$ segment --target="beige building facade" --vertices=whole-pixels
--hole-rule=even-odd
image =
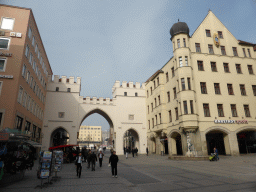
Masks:
[[[147,136],[149,152],[159,154],[164,153],[170,156],[178,155],[195,156],[203,156],[208,155],[213,152],[213,148],[217,147],[219,154],[228,155],[238,155],[244,153],[251,153],[256,152],[256,139],[255,135],[256,127],[256,82],[255,69],[256,59],[255,44],[237,40],[231,33],[213,13],[209,11],[206,17],[191,36],[189,36],[189,29],[186,23],[182,22],[175,23],[171,29],[171,41],[173,45],[173,57],[159,70],[146,81],[146,88]]]
[[[36,22],[31,9],[17,7],[5,5],[0,5],[0,130],[7,128],[19,130],[30,135],[32,140],[38,143],[41,143],[46,95],[46,89],[48,81],[48,75],[52,75],[52,71],[37,27]]]
[[[101,126],[88,126],[82,125],[80,126],[79,135],[79,139],[81,143],[81,141],[84,142],[96,142],[100,144],[101,144],[102,140],[102,130]]]

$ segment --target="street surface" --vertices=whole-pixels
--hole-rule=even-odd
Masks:
[[[103,162],[103,167],[99,169],[99,164],[97,163],[95,172],[87,169],[87,164],[83,164],[82,176],[79,179],[76,175],[74,164],[64,164],[62,170],[57,174],[62,178],[43,189],[34,187],[40,184],[40,180],[36,176],[36,166],[30,171],[26,171],[24,179],[13,184],[0,189],[1,192],[34,192],[38,191],[53,192],[77,192],[81,191],[100,192],[106,192],[110,191],[117,192],[139,191],[144,192],[158,191],[167,192],[172,191],[183,192],[196,192],[200,191],[205,192],[216,191],[249,192],[256,191],[256,155],[249,155],[236,157],[226,156],[220,156],[220,161],[216,162],[204,161],[180,161],[168,160],[168,156],[150,155],[142,155],[132,158],[131,153],[128,159],[125,159],[125,156],[119,156],[118,171],[118,178],[112,178],[111,169],[108,165],[108,158],[110,154],[106,152]]]

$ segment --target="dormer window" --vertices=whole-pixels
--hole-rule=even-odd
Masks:
[[[206,35],[207,37],[211,37],[211,35],[210,30],[206,30]]]

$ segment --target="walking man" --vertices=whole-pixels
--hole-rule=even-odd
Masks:
[[[98,153],[99,162],[99,166],[102,167],[102,163],[104,154],[103,154],[101,150],[99,154]]]
[[[112,172],[112,177],[116,177],[117,179],[117,164],[119,160],[117,154],[116,156],[116,151],[113,151],[113,154],[110,156],[109,160],[109,164],[111,164]]]
[[[91,158],[92,171],[95,171],[95,164],[97,160],[97,157],[95,153],[93,152],[92,151]]]
[[[136,156],[138,156],[138,150],[137,146],[135,150]]]
[[[89,150],[87,157],[88,167],[87,166],[88,170],[90,168],[91,154],[91,150]]]
[[[81,176],[82,164],[82,156],[80,152],[79,154],[76,158],[75,164],[76,162],[76,167],[77,177],[78,175],[80,179]]]
[[[148,157],[148,147],[146,147],[146,152]]]

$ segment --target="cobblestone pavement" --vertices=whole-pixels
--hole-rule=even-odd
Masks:
[[[83,191],[98,192],[105,191],[103,192],[114,191],[118,192],[139,191],[145,192],[158,191],[178,191],[176,192],[185,191],[189,192],[200,191],[228,191],[243,192],[256,191],[256,155],[249,155],[236,157],[224,156],[220,156],[220,161],[215,162],[205,161],[179,161],[169,160],[166,156],[150,155],[148,156],[142,155],[132,158],[131,154],[127,160],[124,156],[119,156],[118,173],[118,178],[112,178],[110,169],[108,166],[108,158],[109,154],[106,154],[103,163],[103,167],[99,168],[97,163],[95,173],[87,169],[84,163],[81,178],[77,178],[74,164],[64,164],[62,170],[57,174],[62,178],[42,189],[34,187],[41,184],[36,175],[36,165],[32,171],[27,171],[23,180],[0,189],[1,192],[34,192],[39,191],[52,192],[59,191],[64,192]]]

